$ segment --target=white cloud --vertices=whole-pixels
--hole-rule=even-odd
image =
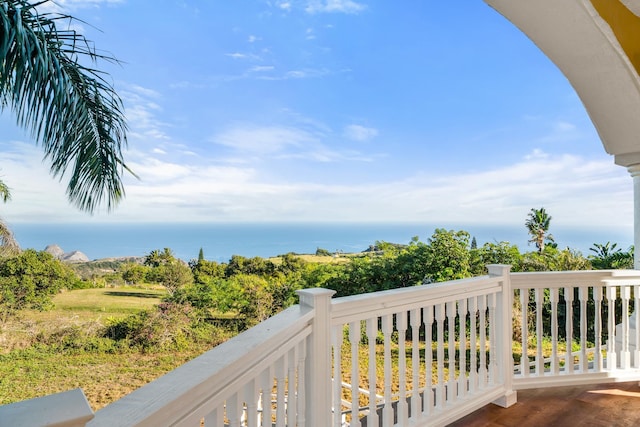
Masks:
[[[540,149],[536,148],[531,153],[526,155],[524,159],[528,160],[545,159],[549,157],[549,155]]]
[[[357,125],[349,125],[345,127],[344,134],[345,137],[352,140],[362,142],[370,140],[378,135],[378,130],[374,128]]]
[[[307,2],[307,5],[305,9],[307,13],[313,14],[318,13],[342,13],[355,14],[364,11],[367,7],[365,4],[356,2],[351,0],[312,0]]]
[[[159,120],[156,115],[163,110],[155,100],[161,99],[161,94],[154,90],[137,85],[128,85],[120,93],[125,105],[125,115],[130,128],[128,134],[129,139],[133,140],[137,139],[149,143],[167,141],[170,139],[165,130],[169,125]]]
[[[238,52],[234,52],[232,53],[228,53],[224,55],[227,56],[237,60],[245,59],[248,60],[258,60],[261,58],[257,55]]]
[[[307,28],[305,32],[306,36],[305,38],[308,40],[313,40],[316,38],[314,30],[311,28]]]
[[[250,67],[249,72],[265,72],[272,71],[276,68],[273,66],[255,66],[251,68]]]
[[[293,70],[289,71],[284,74],[283,79],[295,79],[314,78],[318,78],[330,74],[329,70],[323,69],[302,69],[300,70]]]
[[[212,142],[222,145],[247,153],[257,153],[261,154],[282,152],[286,147],[300,147],[317,142],[317,137],[306,131],[300,129],[285,127],[272,126],[270,127],[253,127],[247,128],[239,127],[230,129],[217,135],[212,138]]]
[[[610,227],[633,227],[633,184],[625,169],[614,165],[608,157],[593,161],[579,156],[535,153],[514,164],[475,172],[435,176],[427,173],[414,171],[391,182],[378,182],[374,179],[353,181],[311,180],[302,175],[295,181],[279,179],[277,172],[239,163],[235,165],[203,164],[198,157],[188,163],[160,160],[136,152],[129,163],[141,179],[125,178],[127,197],[114,213],[107,215],[102,211],[92,217],[78,211],[69,205],[64,194],[64,185],[49,177],[46,165],[41,165],[41,153],[36,147],[22,143],[14,143],[0,150],[1,177],[11,186],[15,198],[3,207],[3,217],[10,222],[130,221],[135,222],[168,221],[398,221],[451,224],[519,226],[531,207],[543,206],[553,215],[555,226]],[[226,143],[244,150],[285,152],[287,147],[300,145],[316,138],[312,134],[284,128],[262,128],[244,132],[227,132],[222,135]]]

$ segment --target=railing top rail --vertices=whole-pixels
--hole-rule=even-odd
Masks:
[[[345,323],[367,317],[374,313],[378,315],[383,315],[397,312],[401,310],[409,310],[427,305],[451,301],[476,295],[496,293],[502,291],[501,283],[505,278],[501,276],[481,276],[473,278],[462,279],[445,282],[422,285],[337,298],[333,298],[331,312],[333,324]]]
[[[232,387],[244,376],[261,374],[260,363],[273,357],[273,353],[285,351],[290,347],[291,341],[305,331],[310,332],[310,324],[315,311],[295,305],[242,333],[126,396],[97,412],[94,419],[87,425],[93,427],[103,426],[110,427],[140,425],[170,425],[191,415],[203,404],[215,398],[223,399]]]
[[[542,288],[570,287],[591,286],[595,287],[606,286],[605,281],[620,280],[631,281],[636,280],[640,283],[640,271],[636,270],[584,270],[580,271],[556,271],[511,273],[511,285],[513,289],[520,289],[525,288],[529,289]]]

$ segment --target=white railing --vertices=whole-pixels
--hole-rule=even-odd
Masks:
[[[333,382],[333,403],[343,402],[339,411],[334,405],[333,425],[340,425],[342,412],[347,423],[364,417],[367,426],[418,425],[443,425],[493,401],[506,405],[513,395],[511,388],[511,354],[508,345],[511,341],[510,312],[509,276],[508,267],[491,266],[489,276],[334,299],[332,307],[333,378],[347,378],[348,387],[341,387],[339,382]],[[357,387],[369,390],[364,396]]]
[[[516,362],[514,377],[514,388],[518,389],[564,385],[584,384],[637,379],[640,372],[640,353],[635,345],[640,331],[640,316],[630,316],[631,309],[640,306],[640,272],[631,270],[597,271],[511,273],[511,283],[515,296],[515,310],[520,312],[516,323],[524,325],[519,342],[524,351],[521,360]],[[537,343],[544,343],[549,349],[547,357],[543,355],[543,345]]]
[[[189,425],[194,426],[245,426],[271,426],[273,421],[277,421],[278,425],[305,425],[305,417],[314,415],[306,396],[312,396],[316,374],[310,369],[314,361],[310,347],[313,343],[314,322],[320,317],[311,308],[294,306],[243,333],[97,412],[94,419],[86,425],[92,427]]]
[[[507,407],[516,401],[516,389],[640,379],[640,317],[628,314],[640,305],[640,272],[631,270],[527,273],[509,273],[509,266],[490,266],[488,276],[332,299],[333,291],[318,289],[300,291],[300,304],[286,310],[95,413],[89,423],[83,394],[71,393],[79,403],[74,420],[57,420],[59,426],[312,426],[439,426],[453,421],[491,402]],[[19,414],[41,414],[41,419],[47,421],[46,403],[56,395],[0,407],[0,426],[45,425]]]

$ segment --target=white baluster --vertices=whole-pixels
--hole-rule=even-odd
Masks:
[[[339,426],[341,423],[341,409],[342,387],[342,353],[343,331],[342,325],[337,325],[332,328],[333,363],[333,419],[334,425]]]
[[[578,291],[578,294],[580,305],[580,371],[584,373],[588,372],[587,343],[587,328],[588,330],[587,315],[588,287],[581,286]]]
[[[307,397],[305,392],[306,388],[305,366],[306,362],[307,344],[308,340],[299,343],[297,354],[298,354],[297,374],[298,382],[297,416],[298,427],[306,427],[306,401]]]
[[[498,378],[499,369],[497,361],[498,359],[497,354],[498,356],[497,342],[498,344],[497,325],[496,312],[497,296],[494,292],[487,296],[489,317],[489,340],[490,350],[489,355],[490,359],[489,370],[489,384],[494,385],[498,382],[497,378]]]
[[[241,419],[243,410],[243,406],[240,400],[238,393],[234,393],[227,401],[227,417],[229,421],[229,427],[241,427]]]
[[[285,375],[286,369],[285,364],[285,360],[284,356],[278,359],[275,363],[276,389],[276,427],[285,427],[285,411],[286,407],[285,398],[285,392],[286,388],[285,383]]]
[[[478,297],[479,320],[480,337],[479,356],[480,360],[479,375],[479,389],[481,390],[487,387],[487,372],[486,351],[487,347],[486,326],[486,295],[482,295]]]
[[[377,378],[376,367],[376,341],[378,329],[378,324],[377,317],[367,319],[366,324],[369,353],[369,373],[368,377],[369,383],[369,413],[367,419],[367,425],[378,426],[377,404],[376,393]]]
[[[559,288],[551,288],[550,291],[551,315],[551,325],[552,347],[551,362],[550,370],[553,375],[557,375],[559,371],[558,350],[558,310]]]
[[[420,357],[419,350],[420,336],[421,314],[419,309],[415,309],[410,311],[410,320],[412,339],[412,383],[411,406],[411,416],[412,420],[417,420],[422,412],[421,402],[419,388],[420,382]],[[425,359],[430,350],[431,341],[427,341],[425,344]],[[425,390],[425,397],[427,393]]]
[[[356,423],[359,419],[359,410],[360,406],[359,399],[359,346],[361,337],[360,326],[360,321],[355,321],[350,323],[349,335],[351,350],[351,411],[352,423]]]
[[[606,294],[608,305],[608,323],[607,327],[608,329],[607,352],[607,369],[611,371],[615,370],[617,367],[617,360],[615,340],[615,308],[616,292],[617,288],[615,286],[607,285],[606,288]]]
[[[544,373],[544,359],[542,350],[543,338],[543,331],[542,314],[544,303],[543,305],[542,290],[540,289],[535,289],[535,296],[536,318],[536,366],[535,370],[536,372],[536,376],[542,376]]]
[[[595,341],[595,349],[594,368],[595,372],[602,372],[603,368],[602,351],[602,307],[603,291],[601,287],[594,287],[593,290],[594,305],[595,311],[594,327]]]
[[[456,363],[455,347],[456,342],[455,331],[456,302],[446,302],[446,309],[448,329],[448,362],[449,367],[447,387],[447,404],[451,404],[455,402],[457,395],[455,375],[455,361]]]
[[[258,399],[259,393],[256,381],[254,379],[245,384],[244,395],[244,400],[246,403],[246,419],[247,425],[252,426],[258,425]]]
[[[297,398],[296,377],[297,346],[295,346],[288,352],[288,381],[287,404],[287,425],[295,425],[296,423]]]
[[[466,324],[467,314],[467,299],[463,299],[458,302],[459,332],[459,367],[458,390],[459,396],[465,397],[467,393],[468,381],[466,368],[467,328]]]
[[[469,386],[469,392],[474,394],[477,390],[478,384],[477,349],[477,300],[475,296],[468,299],[470,323],[469,334],[470,342],[469,346],[470,350]]]
[[[426,415],[432,414],[435,404],[435,399],[433,383],[433,338],[432,334],[433,328],[433,324],[435,319],[434,314],[434,307],[431,306],[423,308],[425,328],[425,381],[424,404],[424,409],[423,413]]]
[[[622,327],[622,343],[620,351],[620,369],[630,369],[629,333],[629,310],[630,290],[630,286],[626,285],[622,285],[620,288],[620,296],[622,300],[622,311],[621,315]]]
[[[407,387],[406,380],[407,371],[406,364],[406,350],[405,346],[407,327],[407,311],[403,311],[396,314],[396,326],[398,333],[398,348],[399,358],[398,362],[399,378],[399,399],[397,407],[397,417],[399,425],[408,425]]]
[[[445,309],[444,304],[438,304],[435,308],[435,318],[437,329],[437,381],[436,386],[435,407],[438,409],[444,409],[446,396],[445,395],[444,372],[444,329]]]
[[[521,373],[523,377],[529,377],[530,371],[528,351],[528,335],[529,329],[528,320],[529,300],[530,294],[529,289],[520,289],[521,315],[521,339],[522,353],[520,365],[521,367]]]
[[[261,375],[259,379],[262,392],[261,396],[262,396],[261,402],[262,404],[262,427],[271,427],[272,423],[272,409],[271,398],[273,383],[272,367],[267,367]]]
[[[384,401],[382,414],[383,422],[383,427],[391,427],[393,423],[393,411],[391,397],[392,381],[391,344],[391,336],[393,329],[392,315],[386,315],[382,317],[382,328],[384,339],[383,361],[384,371]]]
[[[565,365],[565,373],[573,374],[574,370],[574,358],[572,354],[573,334],[573,311],[574,289],[571,287],[564,287],[564,297],[566,305],[565,314],[566,318],[565,320],[566,326],[565,330],[566,342]]]

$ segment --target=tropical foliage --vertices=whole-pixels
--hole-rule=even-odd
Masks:
[[[105,74],[93,67],[98,61],[117,62],[112,56],[97,53],[90,41],[68,26],[73,16],[38,12],[37,8],[47,1],[6,0],[0,6],[0,108],[10,106],[15,114],[19,126],[28,129],[44,150],[45,158],[51,162],[51,173],[57,177],[69,172],[67,195],[70,201],[81,209],[91,212],[104,200],[109,210],[123,197],[122,172],[126,168],[121,151],[126,142],[126,126],[122,103]]]
[[[51,307],[51,298],[62,289],[74,289],[81,281],[70,267],[54,258],[50,254],[43,251],[39,252],[29,249],[11,257],[0,258],[0,311],[1,315],[0,321],[4,322],[10,316],[23,309],[27,308],[43,310]]]
[[[538,209],[532,208],[525,223],[525,225],[531,237],[529,242],[534,243],[540,254],[545,250],[545,244],[548,242],[552,244],[554,243],[554,239],[552,235],[548,234],[550,223],[552,218],[546,211],[544,207]]]
[[[629,269],[633,268],[634,258],[634,252],[633,247],[629,250],[625,252],[618,248],[616,243],[607,242],[603,244],[594,243],[590,249],[594,254],[588,256],[594,269]]]

